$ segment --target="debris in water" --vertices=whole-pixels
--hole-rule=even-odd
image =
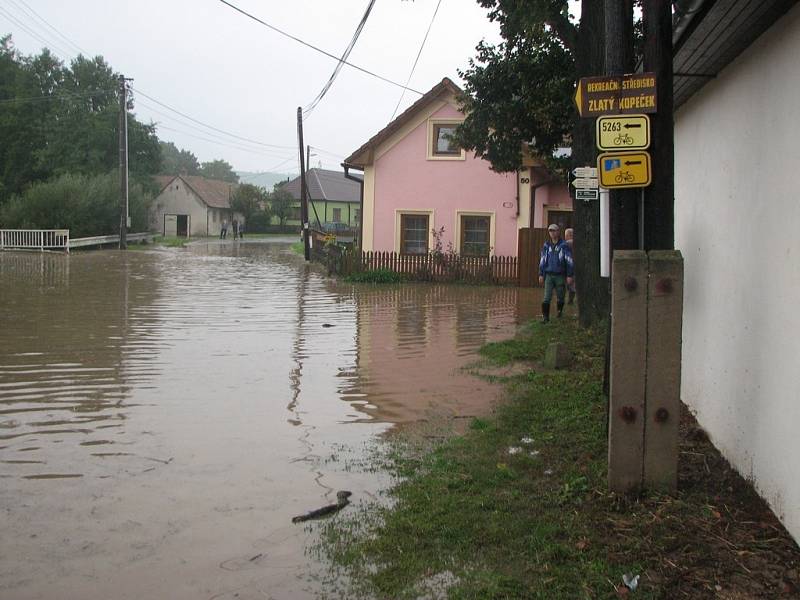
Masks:
[[[526,437],[521,438],[520,442],[523,444],[532,444],[534,441],[535,440],[531,437],[526,436]]]
[[[522,449],[518,447],[512,447],[514,446],[510,447],[509,447],[507,451],[509,455],[515,455],[521,452]]]

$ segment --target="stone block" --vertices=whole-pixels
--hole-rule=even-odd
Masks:
[[[554,342],[549,344],[546,350],[544,362],[544,366],[549,369],[556,369],[565,368],[571,365],[573,360],[572,354],[565,344],[558,342]]]

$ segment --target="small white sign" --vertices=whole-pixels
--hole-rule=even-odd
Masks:
[[[573,176],[579,178],[598,178],[598,172],[596,167],[587,166],[585,167],[576,167],[572,172]]]
[[[599,182],[597,178],[579,178],[572,181],[572,185],[577,189],[595,189],[599,187]]]

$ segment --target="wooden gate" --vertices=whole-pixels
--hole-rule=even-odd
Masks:
[[[523,228],[519,230],[518,243],[519,273],[519,283],[520,287],[538,287],[538,268],[540,252],[541,249],[548,238],[547,228]]]

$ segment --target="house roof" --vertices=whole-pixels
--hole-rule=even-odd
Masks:
[[[414,117],[419,110],[443,94],[454,94],[458,96],[464,91],[449,79],[445,78],[425,94],[347,158],[344,163],[353,167],[363,167],[371,161],[370,152],[393,134]]]
[[[307,182],[310,200],[353,202],[360,202],[360,184],[345,177],[343,172],[329,170],[317,168],[307,170]],[[300,200],[301,181],[299,176],[288,182],[283,186],[296,200]]]
[[[239,185],[219,180],[208,179],[200,176],[179,175],[177,176],[155,176],[154,178],[160,186],[160,191],[163,191],[171,182],[177,178],[181,179],[189,188],[193,190],[198,197],[209,206],[215,208],[230,209],[230,200]]]
[[[675,109],[683,104],[709,81],[714,78],[784,14],[796,4],[798,0],[764,0],[744,2],[737,0],[683,0],[678,3],[674,17],[673,36],[673,84]]]

